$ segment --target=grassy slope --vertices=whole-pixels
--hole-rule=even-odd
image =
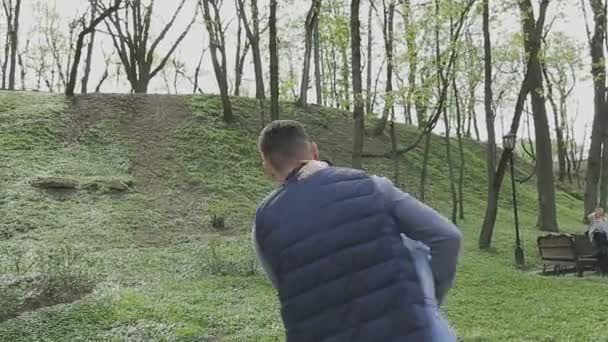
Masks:
[[[60,175],[84,179],[95,177],[131,177],[137,148],[129,135],[127,114],[116,111],[83,130],[79,141],[65,144],[75,127],[64,98],[40,94],[0,92],[0,278],[15,276],[10,252],[20,248],[32,256],[34,251],[71,243],[97,261],[94,268],[98,285],[94,293],[77,302],[46,308],[0,323],[0,340],[205,340],[211,337],[227,340],[277,340],[283,334],[274,292],[254,265],[247,232],[257,203],[272,186],[262,176],[254,142],[260,122],[256,101],[236,97],[233,104],[240,122],[229,126],[221,122],[219,100],[215,97],[187,97],[193,112],[173,133],[171,146],[179,172],[169,172],[164,176],[180,198],[180,187],[197,188],[196,201],[186,205],[158,202],[154,195],[140,190],[119,197],[97,192],[79,192],[77,196],[59,202],[29,186],[28,181],[39,175]],[[485,166],[483,145],[466,140],[465,220],[459,224],[465,235],[465,247],[455,288],[450,293],[446,309],[459,334],[470,340],[600,340],[606,333],[596,327],[605,324],[606,283],[593,279],[545,278],[514,270],[512,259],[513,231],[508,189],[503,194],[492,252],[478,252],[476,242],[485,204]],[[305,112],[285,103],[282,108],[284,117],[302,119],[326,156],[339,165],[349,164],[350,126],[347,113],[314,107]],[[450,208],[444,140],[435,136],[431,153],[427,199],[436,208],[447,214]],[[528,263],[538,263],[535,245],[536,199],[533,183],[520,186],[523,235]],[[577,220],[582,203],[565,194],[558,193],[559,221],[564,231],[582,230]],[[406,155],[402,162],[402,187],[415,194],[419,182],[421,149]],[[392,162],[387,159],[369,159],[365,164],[372,173],[392,175]],[[227,216],[227,230],[219,232],[208,227],[211,213]],[[399,126],[399,141],[405,145],[416,137],[415,129]],[[388,145],[386,137],[366,141],[366,148],[379,153]],[[167,214],[179,210],[180,216]]]

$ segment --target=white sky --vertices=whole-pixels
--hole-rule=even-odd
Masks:
[[[581,43],[583,47],[581,53],[584,66],[568,107],[570,115],[573,115],[578,107],[580,113],[575,125],[577,140],[582,140],[584,125],[591,125],[593,117],[593,89],[589,79],[590,59],[586,42],[585,24],[579,1],[557,0],[550,2],[547,23],[551,22],[554,16],[561,14],[555,21],[551,32],[561,31]],[[35,3],[55,3],[62,20],[62,30],[66,33],[69,21],[81,13],[87,4],[87,0],[22,0],[21,38],[31,31],[37,20],[33,10]],[[310,4],[310,0],[288,0],[279,2],[279,10],[280,26],[299,20],[295,25],[301,28],[299,32],[279,30],[279,36],[293,44],[303,46],[303,18]],[[199,14],[199,18],[186,38],[182,43],[175,56],[185,63],[187,72],[193,73],[203,48],[207,48],[208,37]],[[223,11],[224,21],[230,25],[227,32],[229,75],[234,79],[234,55],[235,51],[237,19],[233,0],[225,0]],[[492,30],[493,40],[495,45],[512,33],[520,30],[519,21],[516,8],[512,8],[510,17],[501,16],[501,20],[494,22]],[[94,88],[104,69],[102,50],[113,51],[111,40],[103,34],[98,34],[96,38],[95,55],[89,89]],[[194,13],[196,0],[187,0],[186,5],[174,26],[160,47],[158,54],[162,54],[186,26]],[[167,22],[177,6],[178,0],[156,0],[154,12],[153,31],[158,32],[163,24]],[[208,52],[206,51],[200,80],[201,88],[207,92],[218,92]],[[501,120],[508,129],[513,111],[513,103],[507,102],[500,108],[496,122],[498,133],[502,133]],[[249,54],[245,71],[242,95],[254,95],[253,69],[251,65],[251,54]],[[105,82],[102,92],[127,92],[131,89],[124,79],[118,83],[113,79]],[[160,73],[152,82],[149,89],[149,93],[166,93],[166,86]],[[183,79],[179,82],[178,91],[184,93],[192,93],[192,87],[188,81]],[[483,106],[477,108],[480,131],[485,131]],[[280,60],[282,73],[286,73],[292,60],[283,55]],[[361,12],[361,22],[365,27],[367,20],[367,4],[363,0]],[[268,0],[259,0],[261,15],[265,17],[267,13]],[[373,61],[376,68],[380,65],[383,54],[382,46],[378,45],[377,60]],[[374,40],[379,43],[381,39],[380,32],[376,27]],[[301,63],[295,62],[295,71],[299,78]],[[267,55],[264,50],[263,61],[267,74]],[[552,116],[551,107],[547,101],[547,107],[550,123]],[[492,6],[505,6],[503,2],[495,0]],[[303,48],[291,52],[295,54],[303,54]],[[483,83],[477,96],[482,99]],[[315,99],[312,89],[309,98]],[[366,37],[362,38],[362,44],[366,44]],[[263,40],[262,48],[268,45]],[[396,30],[395,35],[404,34]],[[98,26],[105,31],[105,25]],[[480,19],[475,25],[480,27]],[[526,127],[523,120],[521,128]],[[441,129],[443,125],[439,124],[437,129]],[[584,81],[579,81],[584,77],[588,78]],[[24,37],[20,43],[24,45]],[[524,132],[520,128],[520,136]],[[171,78],[173,73],[169,71]]]

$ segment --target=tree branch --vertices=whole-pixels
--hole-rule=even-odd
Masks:
[[[178,15],[181,11],[184,5],[186,0],[182,0],[171,19],[163,29],[160,34],[152,44],[150,47],[146,60],[149,65],[151,65],[153,59],[153,55],[155,50],[162,39],[164,39],[167,33],[174,23]],[[198,9],[197,9],[194,16],[192,21],[188,26],[185,32],[178,38],[177,43],[173,45],[172,50],[169,54],[170,55],[171,53],[179,43],[185,36],[189,30],[193,23],[198,13]],[[166,59],[164,62],[166,63]]]
[[[150,73],[150,78],[152,78],[162,69],[163,69],[168,60],[181,42],[189,32],[191,28],[194,23],[199,12],[198,6],[197,6],[194,14],[192,19],[186,28],[181,34],[175,42],[169,51],[158,66]],[[153,51],[150,50],[149,54]]]

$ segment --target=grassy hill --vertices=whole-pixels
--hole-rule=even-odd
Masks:
[[[79,96],[70,101],[61,96],[34,93],[0,92],[0,341],[117,341],[134,340],[157,341],[282,341],[282,326],[274,292],[255,262],[248,233],[257,204],[273,186],[263,177],[255,142],[261,122],[257,101],[245,98],[233,98],[237,122],[229,125],[222,122],[219,98],[212,96],[135,96],[125,95]],[[466,240],[455,289],[450,292],[445,308],[451,321],[465,341],[573,341],[602,340],[607,335],[601,327],[606,323],[607,282],[589,277],[583,279],[542,277],[531,272],[538,263],[536,247],[536,190],[532,181],[519,187],[523,239],[530,270],[518,272],[513,265],[512,248],[514,239],[509,189],[503,191],[492,251],[482,252],[475,247],[485,205],[485,153],[483,144],[466,140],[465,203],[466,220],[459,223]],[[282,117],[300,119],[320,146],[324,157],[339,165],[349,165],[351,125],[350,113],[313,106],[305,111],[285,102],[282,106]],[[427,202],[447,215],[450,207],[444,138],[433,137],[428,179]],[[563,231],[583,231],[579,220],[582,203],[566,193],[557,192],[558,220]],[[420,147],[401,158],[401,187],[415,195],[418,188],[422,151]],[[371,173],[392,176],[392,160],[384,158],[365,159],[365,166]],[[390,148],[388,136],[366,139],[366,152],[382,153]],[[398,125],[399,142],[407,146],[418,134],[414,128]],[[72,189],[40,188],[36,185],[50,180],[44,177],[61,177]],[[213,228],[212,216],[226,217],[225,228]],[[531,170],[521,163],[520,177]]]

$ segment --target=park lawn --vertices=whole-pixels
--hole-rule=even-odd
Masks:
[[[170,139],[157,145],[164,160],[143,160],[139,157],[146,134],[156,134],[157,126],[133,127],[129,114],[119,110],[122,103],[145,102],[153,97],[118,97],[109,95],[85,99],[92,104],[105,100],[103,116],[95,106],[77,106],[61,96],[35,93],[0,92],[0,283],[0,310],[0,341],[115,341],[134,340],[157,341],[281,341],[283,334],[275,293],[255,262],[248,234],[256,205],[273,186],[261,173],[254,140],[261,125],[258,102],[244,98],[233,98],[237,123],[226,125],[221,120],[220,102],[216,96],[180,97],[190,111],[170,132]],[[485,155],[483,143],[465,140],[465,220],[458,222],[465,239],[456,284],[449,294],[445,310],[457,333],[469,341],[604,341],[608,282],[594,277],[545,277],[537,275],[538,257],[535,240],[540,233],[535,227],[537,210],[535,179],[519,187],[521,226],[528,267],[518,271],[513,264],[513,223],[509,189],[503,189],[492,250],[479,251],[476,244],[485,206]],[[282,116],[302,120],[315,140],[319,142],[324,157],[339,165],[348,165],[350,158],[350,115],[345,112],[313,106],[305,110],[283,102]],[[27,294],[5,289],[18,278],[66,280],[71,286],[94,284],[89,291],[69,301],[22,310],[18,307]],[[58,198],[30,186],[29,182],[39,176],[67,176],[85,182],[95,179],[135,179],[135,189],[125,193],[80,190],[75,194]],[[426,200],[444,214],[449,214],[450,206],[444,138],[433,136]],[[557,191],[558,220],[563,231],[583,231],[579,221],[582,203],[572,195]],[[423,149],[417,148],[402,158],[400,186],[417,196]],[[392,161],[383,157],[364,160],[369,172],[392,176]],[[387,136],[366,139],[367,151],[381,153],[389,148]],[[414,127],[398,126],[400,144],[412,143],[418,133]],[[74,250],[77,256],[68,267],[52,267],[50,255],[65,261],[67,250]],[[154,182],[137,177],[145,171],[160,168],[166,171]],[[210,223],[212,215],[226,217],[226,228],[214,229]],[[518,161],[517,177],[529,174],[530,166]],[[15,266],[32,264],[27,271]],[[458,145],[452,140],[454,152]]]

